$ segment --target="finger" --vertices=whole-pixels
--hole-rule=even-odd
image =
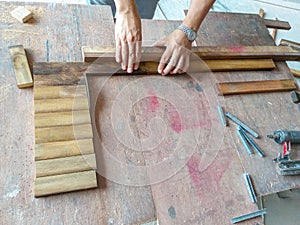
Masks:
[[[163,73],[161,74],[165,75],[169,74],[172,70],[173,71],[174,68],[176,67],[177,61],[176,57],[172,56],[172,59],[171,57],[170,61],[163,71]]]
[[[161,46],[165,46],[165,44],[166,44],[164,40],[160,40],[158,41],[157,41],[151,45],[153,46],[157,46],[157,47]]]
[[[121,58],[122,57],[121,65],[123,70],[127,70],[128,60],[128,54],[129,56],[128,50],[129,52],[128,48],[128,44],[124,42],[122,44],[122,48],[121,50],[122,54]]]
[[[174,70],[170,72],[172,73],[170,74],[179,74],[180,70],[181,72],[181,74],[184,67],[185,61],[186,60],[182,57],[181,57],[178,62]]]
[[[185,57],[184,63],[182,67],[182,71],[185,72],[187,72],[188,68],[189,70],[190,61],[188,56],[186,59]]]
[[[142,45],[141,41],[137,41],[135,45],[136,45],[135,53],[135,57],[134,70],[137,70],[139,67],[140,62],[141,58],[141,55]]]
[[[135,43],[129,43],[128,46],[129,51],[128,58],[127,72],[130,73],[134,72],[133,71],[134,64],[135,60],[135,52],[136,50],[135,45],[136,47]]]
[[[158,66],[158,73],[163,74],[161,75],[165,75],[163,73],[164,69],[172,54],[172,53],[169,49],[168,47],[164,52],[161,58],[160,62]]]
[[[121,48],[122,50],[121,45],[121,44],[120,40],[116,40],[116,55],[115,53],[116,62],[119,63],[122,61],[121,52]]]

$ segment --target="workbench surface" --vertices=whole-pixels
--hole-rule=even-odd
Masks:
[[[276,62],[277,68],[271,71],[201,73],[172,77],[150,76],[88,77],[90,96],[95,137],[94,143],[98,167],[98,189],[56,195],[40,198],[34,198],[33,183],[35,175],[34,148],[33,89],[17,89],[8,49],[9,45],[22,44],[27,51],[30,62],[82,62],[81,46],[114,46],[114,26],[110,7],[104,6],[68,5],[31,3],[26,5],[34,14],[34,19],[24,25],[10,16],[9,12],[21,3],[0,2],[0,127],[0,188],[0,224],[137,224],[158,219],[160,225],[169,224],[230,224],[230,218],[258,210],[257,206],[251,202],[243,178],[243,173],[248,172],[252,176],[257,195],[266,195],[271,193],[298,187],[300,183],[300,177],[281,177],[276,174],[272,160],[281,149],[276,143],[265,138],[266,134],[271,133],[278,128],[287,129],[299,129],[299,110],[292,102],[288,93],[278,93],[247,95],[225,97],[217,96],[215,82],[291,78],[285,62]],[[197,45],[222,45],[231,46],[254,45],[275,45],[261,19],[255,15],[210,13],[200,29]],[[229,127],[223,128],[219,120],[216,107],[220,103],[226,111],[231,112],[260,133],[262,138],[256,140],[268,156],[261,158],[256,154],[248,156],[237,137],[235,124],[230,123]],[[142,20],[144,45],[149,45],[165,36],[180,24],[180,21],[158,21]],[[258,219],[240,223],[245,224],[263,223]]]

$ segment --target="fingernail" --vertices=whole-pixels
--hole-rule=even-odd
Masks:
[[[134,68],[134,70],[138,70],[139,66],[140,65],[135,65]]]
[[[133,71],[133,69],[132,68],[128,68],[127,72],[130,73],[134,72]]]
[[[122,70],[126,70],[127,69],[125,65],[122,65]]]

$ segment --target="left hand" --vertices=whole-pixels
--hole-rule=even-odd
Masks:
[[[170,34],[162,40],[155,43],[154,42],[154,46],[166,46],[166,49],[163,54],[160,61],[158,68],[158,73],[163,74],[161,75],[174,74],[181,74],[187,71],[189,64],[191,50],[191,46],[192,44],[187,38],[185,34],[180,30],[176,29]]]

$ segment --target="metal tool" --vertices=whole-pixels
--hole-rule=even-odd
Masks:
[[[231,223],[233,224],[245,221],[259,216],[262,216],[267,213],[266,209],[261,209],[261,210],[251,213],[237,217],[231,219]]]
[[[271,135],[267,135],[267,137],[274,139],[276,143],[281,144],[283,144],[283,153],[278,154],[280,155],[273,161],[275,162],[277,167],[276,168],[279,174],[284,175],[295,175],[300,174],[300,160],[292,160],[291,157],[291,150],[292,152],[291,145],[293,143],[300,143],[300,131],[291,130],[293,131],[285,130],[277,130]]]

